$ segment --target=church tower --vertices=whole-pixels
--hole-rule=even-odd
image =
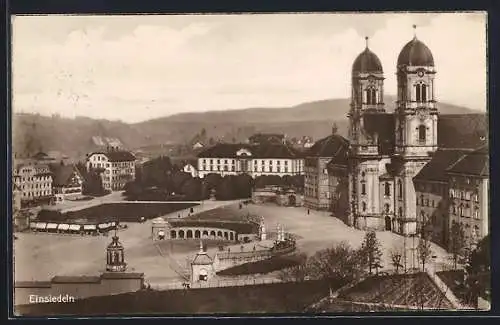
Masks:
[[[415,32],[414,38],[404,46],[399,55],[397,63],[397,100],[395,112],[395,138],[394,161],[399,167],[399,171],[396,177],[396,217],[399,221],[399,232],[405,234],[414,234],[416,230],[416,195],[412,179],[431,158],[432,153],[437,150],[437,130],[438,112],[436,106],[434,82],[436,72],[432,54],[428,47],[418,39]]]
[[[350,148],[349,157],[349,190],[351,198],[351,212],[349,218],[349,223],[356,228],[365,229],[379,229],[381,224],[380,189],[380,183],[379,176],[383,173],[380,132],[381,118],[386,115],[383,101],[384,91],[384,76],[381,61],[368,47],[368,38],[366,38],[366,47],[363,52],[358,55],[353,64],[352,71],[352,83],[351,106],[348,116],[350,124],[349,131]]]

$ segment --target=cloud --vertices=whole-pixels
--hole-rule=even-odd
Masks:
[[[13,22],[13,111],[27,111],[68,116],[83,115],[102,118],[121,119],[131,122],[188,111],[200,111],[261,106],[291,106],[306,101],[328,98],[345,98],[350,96],[350,74],[352,63],[365,46],[363,37],[371,31],[370,47],[381,59],[386,75],[385,92],[391,94],[396,92],[395,67],[398,52],[413,36],[412,24],[418,24],[417,35],[433,52],[437,70],[437,92],[439,100],[483,110],[486,106],[486,53],[485,14],[425,14],[329,15],[265,15],[117,17],[33,16],[16,17]]]

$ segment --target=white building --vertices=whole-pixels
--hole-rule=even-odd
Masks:
[[[32,202],[31,203],[44,201],[52,199],[52,183],[53,179],[48,165],[47,164],[32,160],[27,160],[16,164],[13,170],[13,182],[21,192],[21,201],[24,202]]]
[[[135,165],[136,157],[131,153],[127,151],[110,150],[106,152],[95,152],[88,155],[87,160],[87,170],[93,169],[102,171],[101,175],[104,189],[113,191],[122,190],[126,183],[135,180]]]
[[[220,143],[201,152],[198,156],[198,175],[202,178],[209,174],[214,173],[224,176],[229,175],[236,175],[244,173],[254,177],[265,175],[275,175],[280,176],[291,175],[302,175],[304,171],[304,160],[300,152],[284,144],[261,144],[257,145],[245,144],[236,144]]]

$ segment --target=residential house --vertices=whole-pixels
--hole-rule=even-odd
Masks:
[[[107,151],[103,151],[90,153],[87,157],[87,170],[93,169],[101,172],[102,181],[104,189],[105,190],[115,191],[122,190],[125,185],[129,182],[135,180],[135,165],[136,157],[131,152],[118,149],[110,149]]]

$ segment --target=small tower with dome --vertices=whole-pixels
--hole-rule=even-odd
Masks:
[[[107,260],[106,265],[106,271],[111,272],[123,272],[127,269],[127,264],[125,263],[124,254],[124,246],[120,243],[119,238],[115,232],[114,236],[112,238],[112,242],[107,246],[106,253]]]
[[[191,263],[191,283],[202,282],[206,282],[210,280],[215,274],[213,265],[213,261],[211,257],[207,253],[203,246],[201,239],[200,242],[200,247],[199,251]]]

